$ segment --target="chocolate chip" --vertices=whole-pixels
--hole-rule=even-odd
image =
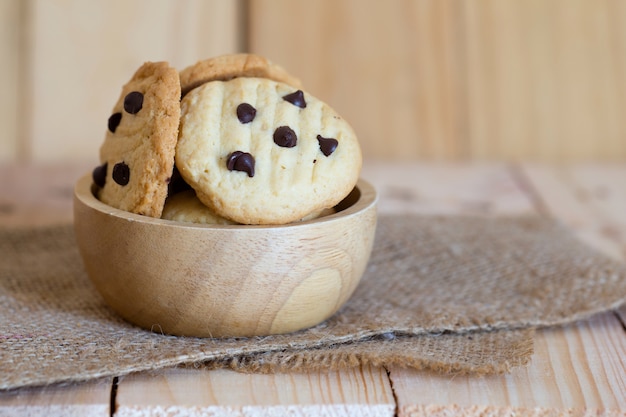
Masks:
[[[124,102],[124,110],[131,114],[135,114],[139,112],[142,108],[143,102],[144,97],[142,93],[135,91],[126,95]]]
[[[297,140],[297,136],[295,132],[291,128],[287,126],[279,126],[275,131],[273,135],[274,142],[279,146],[284,147],[291,148],[296,146]]]
[[[307,105],[304,96],[303,92],[301,90],[297,90],[296,92],[288,94],[282,97],[283,99],[284,100],[300,108],[306,108]]]
[[[245,152],[240,151],[236,151],[227,156],[227,169],[231,171],[239,171],[247,173],[249,177],[254,177],[255,171],[255,161],[254,157],[250,154]]]
[[[108,122],[108,129],[114,134],[116,130],[121,121],[122,115],[121,113],[114,113],[109,117]]]
[[[242,124],[250,123],[254,120],[256,113],[256,109],[251,105],[247,103],[242,103],[238,105],[236,110],[237,116],[239,120]]]
[[[107,169],[108,164],[106,163],[105,163],[95,168],[92,172],[92,178],[94,182],[97,186],[101,188],[105,186],[106,181]]]
[[[128,184],[130,179],[130,169],[128,165],[122,162],[116,164],[113,168],[112,175],[113,180],[119,185],[124,186]]]
[[[317,135],[317,137],[319,144],[320,149],[324,155],[328,157],[330,155],[335,151],[338,145],[338,141],[336,139],[332,138],[325,138],[320,135]]]

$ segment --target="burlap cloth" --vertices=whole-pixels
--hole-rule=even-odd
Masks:
[[[626,267],[586,247],[556,221],[537,217],[499,218],[397,216],[380,218],[373,253],[367,270],[355,294],[336,316],[313,328],[287,335],[247,339],[207,339],[175,337],[141,330],[119,319],[103,302],[86,277],[70,225],[43,229],[0,230],[0,389],[118,375],[176,365],[222,367],[255,372],[325,368],[334,369],[365,364],[405,366],[442,372],[501,373],[529,362],[532,353],[534,328],[565,323],[620,306],[626,299]]]

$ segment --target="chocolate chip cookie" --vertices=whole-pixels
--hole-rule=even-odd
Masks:
[[[105,139],[100,149],[100,165],[93,172],[93,179],[98,188],[97,196],[102,202],[123,210],[152,217],[160,217],[162,212],[174,164],[174,156],[180,118],[180,84],[178,72],[164,62],[147,62],[138,69],[129,82],[125,85],[108,121]]]
[[[282,67],[273,63],[265,57],[253,54],[243,54],[238,54],[224,55],[200,61],[184,69],[180,73],[181,89],[183,96],[193,89],[207,82],[219,80],[226,81],[238,77],[252,77],[265,78],[285,83],[293,86],[299,88],[301,84],[299,79],[291,75]]]
[[[165,204],[161,218],[169,220],[202,224],[225,225],[237,224],[217,215],[199,200],[196,196],[194,190],[185,190],[168,197]]]
[[[330,106],[292,85],[264,78],[244,78],[225,81],[210,81],[190,91],[182,100],[179,138],[176,150],[176,165],[181,175],[194,190],[201,201],[220,216],[242,224],[284,224],[299,220],[311,213],[335,206],[354,188],[360,172],[362,160],[359,144],[353,129]]]

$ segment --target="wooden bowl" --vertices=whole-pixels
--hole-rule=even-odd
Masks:
[[[337,213],[314,220],[280,226],[204,225],[151,218],[116,209],[101,202],[94,196],[91,175],[85,175],[76,183],[74,195],[74,218],[76,238],[88,275],[107,303],[126,320],[147,329],[168,334],[204,337],[244,337],[286,333],[313,326],[332,316],[350,297],[363,274],[371,252],[376,226],[376,192],[370,184],[361,179],[351,194],[337,206]]]

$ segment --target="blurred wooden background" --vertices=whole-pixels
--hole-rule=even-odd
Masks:
[[[448,160],[626,161],[626,0],[253,0],[0,0],[0,161],[51,162],[97,159],[97,151],[104,136],[107,118],[123,84],[145,60],[167,60],[180,69],[204,58],[225,53],[248,51],[264,54],[302,79],[307,90],[332,105],[356,128],[366,157],[387,159]]]

